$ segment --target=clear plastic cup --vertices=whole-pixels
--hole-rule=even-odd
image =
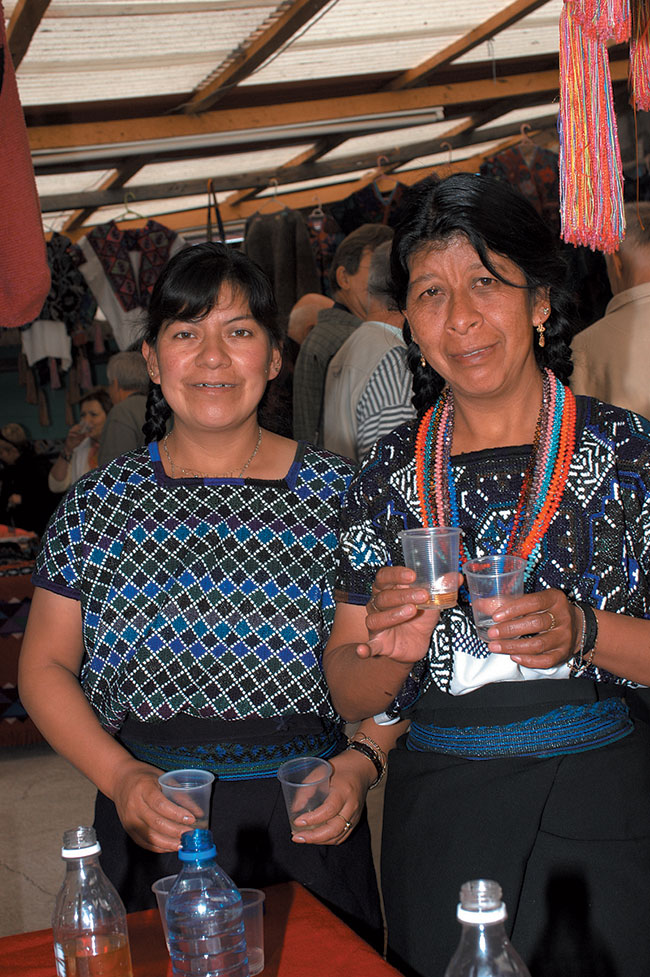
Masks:
[[[188,810],[196,817],[196,823],[191,827],[201,829],[209,829],[210,800],[214,775],[210,772],[198,769],[182,769],[167,772],[158,778],[164,796]]]
[[[526,560],[517,556],[507,555],[491,555],[465,563],[462,569],[467,581],[471,599],[471,605],[478,637],[484,642],[488,641],[487,630],[495,624],[492,614],[498,609],[504,606],[513,599],[523,595],[524,575]]]
[[[153,883],[151,888],[156,897],[166,944],[169,952],[168,930],[166,916],[166,906],[169,893],[172,886],[177,876],[171,875],[160,879]]]
[[[411,528],[400,533],[405,565],[416,572],[415,586],[425,588],[429,593],[429,599],[426,603],[416,605],[422,609],[454,607],[457,602],[458,588],[459,543],[462,530],[456,527],[442,527]]]
[[[243,904],[243,917],[248,954],[249,974],[254,977],[264,969],[264,925],[263,921],[265,893],[261,890],[250,888],[240,888]]]
[[[329,761],[315,757],[299,757],[285,762],[280,766],[277,776],[280,781],[293,835],[309,829],[294,824],[298,817],[319,807],[327,798],[330,786],[329,782],[333,769]]]

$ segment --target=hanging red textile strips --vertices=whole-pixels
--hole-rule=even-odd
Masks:
[[[632,35],[630,43],[630,60],[629,83],[631,94],[631,102],[638,110],[650,111],[650,0],[638,0],[634,3],[632,21]]]
[[[563,7],[560,22],[560,106],[558,122],[560,149],[559,160],[562,237],[566,242],[609,253],[617,249],[625,231],[622,166],[614,111],[607,49],[605,42],[589,35],[573,17],[575,4],[570,0]]]
[[[586,34],[590,37],[605,40],[611,39],[618,43],[629,40],[631,32],[631,19],[630,0],[565,0],[571,4],[575,22],[580,24]]]

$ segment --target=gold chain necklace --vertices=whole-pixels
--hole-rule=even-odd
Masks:
[[[211,475],[208,473],[182,468],[177,468],[170,454],[167,442],[169,437],[169,433],[163,438],[163,448],[171,468],[171,477],[174,478],[177,470],[181,476],[207,478],[220,478],[233,477],[235,472],[229,472],[219,475]],[[262,439],[262,429],[258,425],[258,436],[256,444],[250,456],[239,473],[236,477],[241,478],[247,470],[258,452]]]

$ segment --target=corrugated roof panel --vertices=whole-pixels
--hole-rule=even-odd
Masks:
[[[255,152],[206,157],[199,159],[158,163],[145,166],[127,182],[127,186],[134,188],[141,185],[205,178],[229,175],[239,175],[249,172],[277,168],[308,147],[304,145]]]
[[[452,164],[461,160],[470,159],[475,156],[492,152],[502,143],[500,139],[452,150],[447,150],[411,161],[393,172],[393,175],[422,167],[439,166],[446,164]],[[439,176],[443,177],[445,175],[442,171]]]
[[[559,22],[564,0],[549,0],[544,6],[520,20],[507,29],[496,34],[492,40],[481,44],[456,60],[455,65],[478,61],[507,58],[520,58],[558,51],[559,39]]]
[[[452,121],[448,120],[423,126],[414,126],[350,139],[323,156],[322,159],[329,162],[341,158],[352,157],[356,154],[362,157],[374,152],[378,155],[384,155],[391,159],[391,151],[398,150],[405,146],[423,141],[444,138],[444,134],[457,125],[462,121],[457,119]]]
[[[21,101],[26,105],[67,101],[124,98],[190,92],[274,12],[274,4],[248,9],[204,10],[194,13],[162,13],[156,16],[92,17],[44,17],[17,72]]]
[[[268,84],[281,81],[362,74],[372,72],[406,70],[424,61],[458,40],[504,8],[502,0],[462,0],[446,4],[436,0],[423,0],[408,5],[408,16],[401,17],[393,0],[374,0],[370,19],[367,0],[339,0],[336,4],[314,19],[305,31],[290,42],[282,52],[261,68],[243,84]],[[534,39],[526,35],[513,41],[532,48]],[[516,56],[525,56],[527,47],[520,47]],[[539,47],[529,53],[539,53],[545,47]],[[558,15],[554,18],[557,38]]]
[[[81,171],[37,176],[36,181],[38,193],[41,197],[56,194],[83,191],[89,191],[99,189],[102,185],[115,171],[107,170],[105,171]]]

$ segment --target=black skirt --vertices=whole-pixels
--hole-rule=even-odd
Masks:
[[[535,977],[648,977],[650,964],[650,727],[637,716],[633,733],[605,747],[551,758],[518,757],[472,760],[429,752],[408,751],[404,737],[390,755],[383,830],[382,882],[391,960],[406,974],[441,977],[459,941],[460,927],[454,916],[461,884],[473,878],[492,878],[501,884],[508,912],[507,929],[513,943]],[[465,726],[473,708],[480,709],[481,724],[507,722],[509,699],[514,722],[526,711],[524,690],[511,684],[458,697],[455,706],[444,696],[446,726],[457,708]],[[592,686],[592,682],[549,682],[555,702],[574,701],[577,686]],[[421,699],[422,709],[435,716],[441,693],[434,691]]]

